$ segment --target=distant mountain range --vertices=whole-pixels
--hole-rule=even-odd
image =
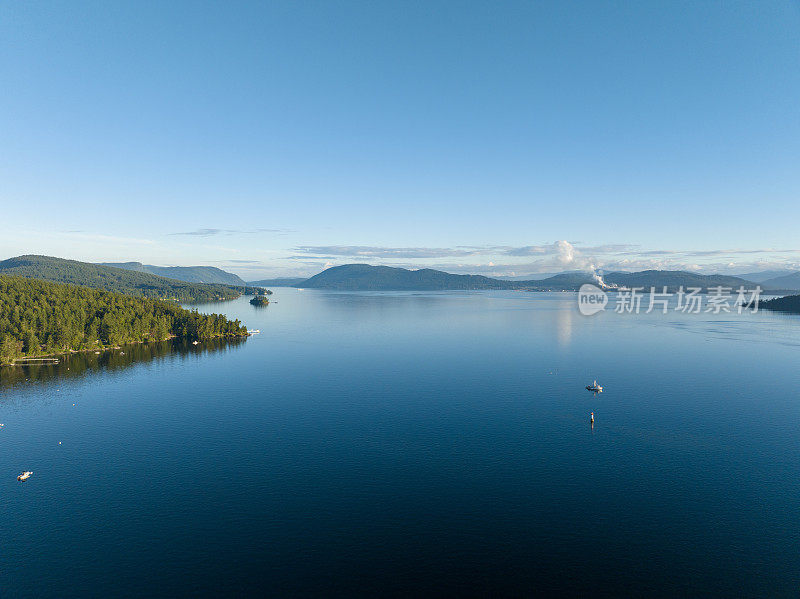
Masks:
[[[333,289],[342,290],[457,290],[480,289],[515,289],[516,282],[493,279],[479,275],[457,275],[431,269],[408,270],[401,268],[360,264],[351,264],[330,268],[308,279],[298,286],[305,288]]]
[[[203,266],[177,267],[165,267],[143,264],[139,262],[126,262],[124,263],[100,263],[100,265],[134,271],[147,273],[167,278],[183,281],[197,283],[220,284],[239,286],[246,286],[245,281],[238,276],[215,267]]]
[[[792,270],[783,269],[779,270],[768,270],[746,273],[739,273],[735,275],[741,278],[758,283],[761,283],[770,279],[790,274],[796,271]]]
[[[249,285],[255,287],[298,287],[308,279],[304,277],[294,278],[290,277],[288,278],[277,278],[246,282]]]
[[[330,268],[294,286],[305,288],[348,290],[469,290],[492,289],[543,291],[576,291],[585,283],[597,284],[597,280],[588,272],[573,272],[563,273],[539,280],[505,280],[476,275],[459,275],[431,269],[410,270],[401,268],[360,264],[352,264]],[[609,286],[640,287],[646,288],[655,287],[660,289],[665,286],[672,292],[680,288],[699,287],[705,289],[719,286],[736,288],[743,286],[748,289],[755,287],[755,283],[738,277],[722,275],[703,275],[682,271],[668,271],[648,270],[634,273],[614,272],[605,275],[604,280]]]
[[[292,277],[267,279],[245,283],[237,276],[214,267],[157,267],[136,262],[95,264],[44,256],[28,255],[0,261],[0,275],[9,274],[75,284],[129,294],[158,298],[170,298],[182,301],[207,301],[232,298],[254,291],[250,287],[267,287],[288,286],[315,289],[354,290],[485,290],[576,291],[585,283],[599,284],[591,273],[579,271],[566,272],[534,280],[499,279],[480,275],[453,274],[433,269],[412,270],[394,267],[351,264],[330,268],[308,279]],[[752,289],[758,284],[766,291],[778,294],[800,290],[800,271],[764,280],[759,283],[739,277],[723,275],[704,275],[683,271],[646,270],[639,272],[613,272],[603,275],[604,282],[611,287],[667,289],[674,292],[680,287],[698,287],[704,289],[716,286]],[[204,282],[199,281],[227,281],[231,283]],[[155,273],[166,273],[169,278]]]
[[[67,283],[131,295],[182,301],[211,301],[235,298],[248,291],[244,286],[238,287],[229,285],[194,283],[167,278],[144,272],[53,257],[34,255],[26,255],[0,261],[0,275],[13,275],[62,283]]]
[[[755,288],[755,283],[739,277],[724,275],[702,275],[685,271],[647,270],[633,273],[621,272],[613,272],[604,276],[605,283],[631,288],[636,287],[644,287],[647,291],[651,287],[661,288],[665,286],[671,291],[676,291],[681,285],[685,289],[691,287],[699,287],[704,289],[721,286],[736,289],[743,285],[746,289]]]
[[[792,273],[765,280],[761,283],[762,287],[772,289],[796,290],[800,290],[800,272],[792,272]]]

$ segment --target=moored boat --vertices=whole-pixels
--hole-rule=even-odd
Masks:
[[[596,380],[594,380],[592,384],[585,387],[588,390],[598,393],[603,391],[603,387],[599,385],[598,384]]]

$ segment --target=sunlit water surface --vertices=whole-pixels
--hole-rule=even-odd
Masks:
[[[340,293],[276,289],[271,306],[256,309],[245,299],[203,307],[236,317],[262,333],[239,343],[161,344],[74,357],[57,367],[1,371],[0,396],[0,596],[5,597],[217,596],[241,594],[312,597],[357,595],[523,596],[553,591],[566,596],[797,596],[800,582],[800,317],[766,313],[751,315],[579,315],[574,294],[495,292],[421,293]],[[606,389],[597,397],[583,388],[595,377]],[[26,483],[15,480],[21,470],[35,471]]]

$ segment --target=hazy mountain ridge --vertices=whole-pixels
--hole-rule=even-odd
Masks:
[[[706,289],[710,287],[729,287],[735,290],[742,286],[748,289],[755,288],[756,283],[738,277],[725,275],[703,275],[686,271],[671,271],[647,270],[633,273],[621,272],[613,272],[603,276],[606,283],[630,288],[637,287],[644,287],[646,291],[655,286],[659,292],[665,285],[671,292],[682,286],[686,288],[695,287]]]
[[[410,270],[394,267],[359,264],[350,264],[330,268],[308,279],[298,286],[305,288],[311,288],[345,290],[446,290],[489,289],[514,289],[515,282],[502,281],[479,275],[457,275],[431,269]]]
[[[352,264],[330,268],[295,286],[306,288],[349,290],[475,290],[483,289],[547,291],[576,291],[585,283],[599,284],[597,280],[591,273],[583,272],[562,273],[540,280],[521,281],[496,279],[479,275],[459,275],[431,269],[410,270],[401,268],[360,264]],[[723,275],[703,275],[682,271],[665,271],[649,270],[634,273],[614,272],[605,275],[604,280],[609,286],[655,288],[661,290],[665,285],[670,292],[680,288],[699,287],[705,289],[719,286],[737,289],[742,286],[748,289],[754,288],[757,284],[738,277]]]
[[[734,275],[749,281],[752,281],[757,283],[761,283],[770,279],[792,274],[797,271],[787,269],[780,269],[776,270],[767,270],[755,272],[743,273],[738,273]]]
[[[192,283],[167,278],[143,272],[54,257],[35,255],[24,255],[0,261],[0,273],[50,281],[78,285],[136,296],[173,299],[181,301],[211,301],[223,299],[232,299],[242,294],[246,289],[237,289],[227,285]]]
[[[240,278],[214,267],[154,267],[136,262],[124,263],[119,267],[109,263],[96,264],[43,256],[21,256],[0,262],[0,273],[10,274],[81,285],[129,294],[149,297],[177,299],[181,301],[205,301],[234,298],[243,293],[253,293],[246,286],[264,287],[277,286],[360,291],[418,290],[422,291],[455,290],[577,291],[585,283],[599,284],[597,278],[588,272],[575,271],[562,273],[538,280],[521,280],[498,279],[480,275],[453,274],[433,269],[411,270],[397,267],[350,264],[330,268],[307,279],[293,277],[266,279],[238,285],[199,283],[164,277],[145,271],[151,268],[188,277],[201,276],[205,273]],[[683,271],[648,270],[637,272],[613,272],[603,275],[604,282],[611,287],[642,288],[646,291],[653,287],[660,291],[664,287],[673,292],[680,288],[698,287],[705,290],[716,286],[753,289],[757,283],[730,275],[704,275]],[[800,289],[800,272],[791,277],[782,277],[759,284],[764,290],[791,292],[795,283]]]
[[[762,281],[762,286],[766,288],[775,289],[796,290],[800,290],[800,272],[792,272],[792,273]]]
[[[248,281],[246,285],[257,287],[298,287],[308,279],[305,277],[286,277],[282,278],[265,279],[254,281]]]
[[[217,284],[240,286],[246,286],[245,281],[236,275],[218,268],[209,266],[193,266],[183,267],[179,266],[165,267],[143,264],[139,262],[111,263],[105,262],[98,265],[146,273],[171,279],[194,283]]]

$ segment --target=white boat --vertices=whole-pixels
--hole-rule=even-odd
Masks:
[[[598,384],[596,380],[594,380],[592,384],[586,386],[586,389],[592,391],[596,393],[602,392],[603,391],[603,387],[599,385]]]
[[[18,475],[17,480],[20,481],[24,481],[28,479],[33,473],[32,471],[24,471],[22,474]]]
[[[247,333],[251,335],[255,334],[259,334],[261,330],[255,329],[252,330],[248,330]]]
[[[200,342],[196,340],[191,343],[194,345],[198,345]]]

